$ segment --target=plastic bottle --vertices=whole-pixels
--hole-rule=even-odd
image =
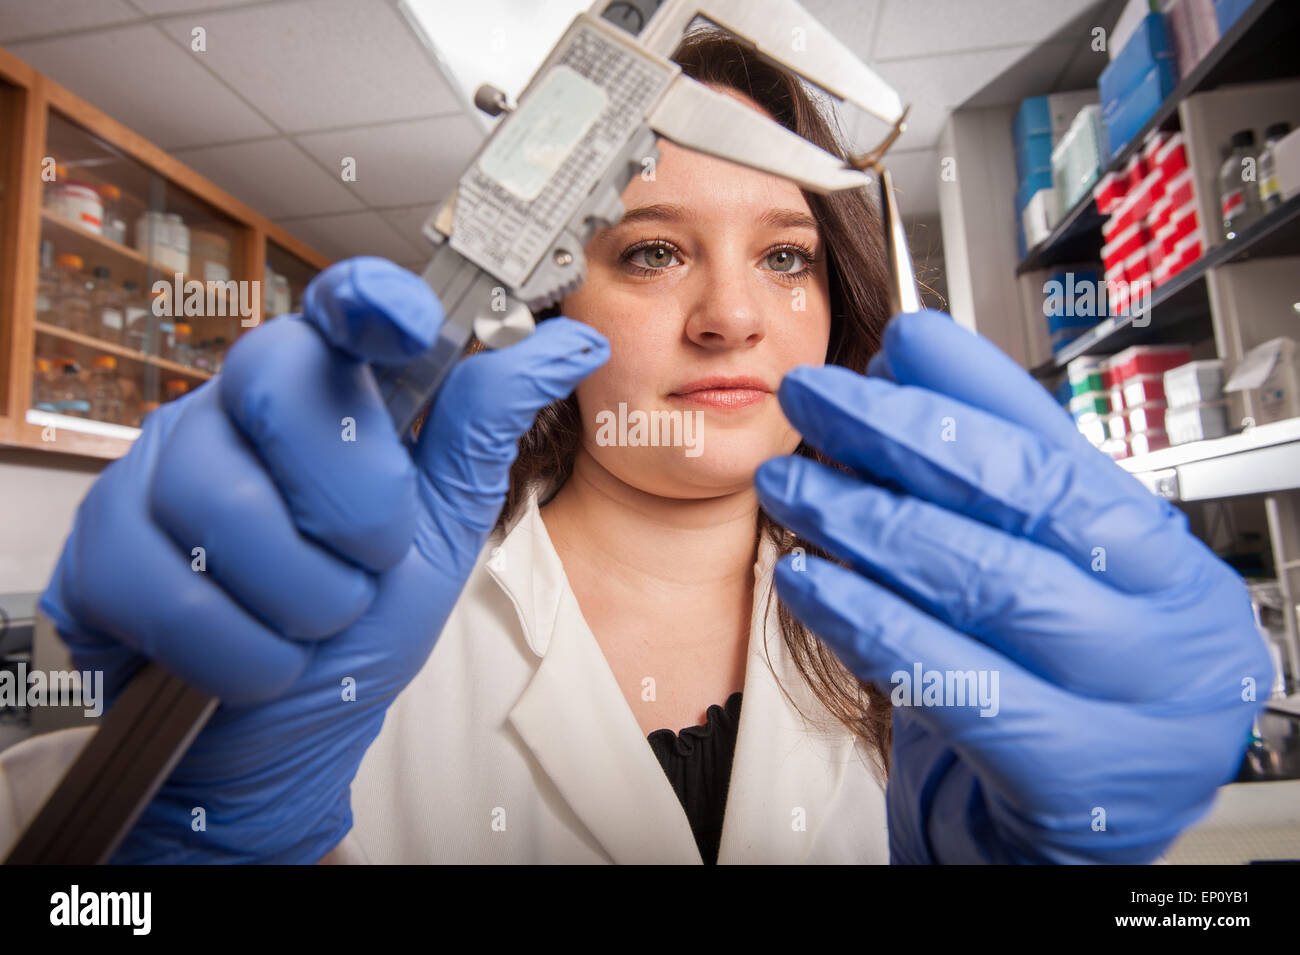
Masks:
[[[31,403],[31,407],[38,410],[52,412],[56,410],[53,403],[53,373],[50,359],[37,357],[35,364]]]
[[[36,317],[38,321],[52,322],[57,305],[59,292],[60,270],[56,267],[52,241],[45,239],[40,244],[40,262],[36,302]]]
[[[176,213],[166,213],[164,219],[164,232],[168,238],[168,261],[175,272],[188,273],[190,265],[190,230],[184,223],[180,215]]]
[[[101,266],[94,269],[95,283],[91,296],[91,306],[90,333],[99,338],[118,344],[122,343],[125,311],[125,294],[123,290],[112,283],[109,269]]]
[[[1259,192],[1261,214],[1265,214],[1283,205],[1283,200],[1274,159],[1274,145],[1290,133],[1291,128],[1288,122],[1280,122],[1267,127],[1265,134],[1265,144],[1258,161]]]
[[[88,389],[82,379],[80,366],[72,359],[59,359],[60,370],[55,387],[53,404],[57,413],[78,417],[89,418],[91,409]]]
[[[131,279],[123,283],[123,290],[125,301],[122,343],[127,347],[145,354],[150,341],[149,330],[150,329],[148,308],[136,282]]]
[[[1231,137],[1231,151],[1221,167],[1219,178],[1219,190],[1224,238],[1232,240],[1259,218],[1260,210],[1257,183],[1244,180],[1245,173],[1255,158],[1255,138],[1252,130],[1240,130]]]
[[[188,382],[182,379],[172,379],[164,382],[164,401],[169,402],[181,397],[187,392],[189,387]]]
[[[90,305],[85,289],[86,281],[83,271],[83,261],[78,255],[64,254],[55,259],[59,274],[57,303],[50,316],[54,324],[74,331],[83,332],[88,324]]]
[[[192,338],[192,328],[188,323],[176,322],[174,328],[173,359],[179,363],[193,367],[195,360],[196,351]]]
[[[89,385],[90,416],[95,420],[114,424],[121,423],[123,414],[122,399],[116,376],[116,357],[109,355],[101,355],[92,359],[92,370]]]
[[[103,204],[103,221],[102,234],[105,239],[124,245],[126,237],[126,226],[123,216],[120,188],[110,184],[106,184],[99,187],[98,191]]]
[[[220,373],[228,346],[227,340],[223,337],[219,336],[212,340],[211,359],[212,366],[210,370],[214,373]]]

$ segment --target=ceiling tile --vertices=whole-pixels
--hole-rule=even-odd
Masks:
[[[276,132],[256,113],[155,28],[144,24],[10,46],[12,53],[155,144],[167,150],[208,142],[265,136]]]
[[[149,15],[166,15],[197,10],[206,11],[214,9],[243,5],[255,2],[265,2],[265,0],[127,0],[133,5]]]
[[[939,208],[938,199],[938,188],[940,168],[937,149],[890,153],[888,165],[895,187],[896,197],[902,214],[907,217],[924,216],[937,214]]]
[[[483,135],[467,116],[458,113],[451,116],[296,136],[295,141],[328,169],[340,169],[344,157],[355,158],[356,181],[348,185],[370,206],[392,206],[419,202],[434,203],[449,193],[483,139]]]
[[[286,0],[274,3],[207,14],[203,17],[206,39],[205,65],[285,132],[295,133],[451,113],[460,107],[429,56],[394,7],[384,0]],[[163,28],[176,39],[188,43],[193,15],[162,21]]]
[[[1002,0],[976,3],[969,0],[885,0],[873,49],[873,61],[882,63],[888,59],[926,56],[963,50],[1038,43],[1050,37],[1073,18],[1095,5],[1095,0]]]
[[[340,180],[333,178],[287,139],[279,138],[238,144],[177,151],[176,157],[266,217],[296,216],[357,210],[363,205]]]
[[[0,2],[0,43],[8,44],[25,37],[47,36],[63,32],[123,23],[140,19],[140,13],[122,0],[97,0],[93,4],[81,0],[20,0],[16,2]]]
[[[425,254],[425,262],[433,253],[433,246],[422,232],[422,227],[434,209],[434,204],[379,210],[379,214],[411,244]]]
[[[332,260],[362,255],[376,255],[397,262],[414,262],[419,260],[421,252],[409,243],[376,212],[367,211],[358,213],[283,220],[277,224]]]
[[[995,76],[974,96],[961,105],[972,107],[1018,104],[1027,95],[1026,90],[1046,92],[1055,89],[1057,80],[1075,53],[1077,45],[1074,41],[1060,41],[1033,47],[1023,48],[1016,62]]]
[[[962,104],[1030,51],[1030,46],[950,54],[940,57],[916,58],[879,63],[877,68],[882,77],[896,89],[905,103],[911,103],[907,129],[898,140],[898,147],[905,149],[927,148],[935,144],[943,125],[952,109]],[[881,122],[856,110],[851,110],[857,122],[852,127],[855,146],[862,149],[873,146],[884,136],[885,128]]]
[[[801,5],[822,25],[832,32],[838,40],[853,51],[857,56],[870,64],[870,53],[883,0],[800,0]]]

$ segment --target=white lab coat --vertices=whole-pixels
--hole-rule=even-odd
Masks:
[[[352,785],[353,827],[330,861],[365,863],[701,863],[687,817],[582,615],[532,495],[506,534],[492,536],[427,662],[393,704]],[[865,745],[825,710],[792,664],[778,629],[775,602],[765,615],[776,549],[765,542],[755,567],[756,588],[740,721],[718,863],[888,863],[884,786]],[[0,846],[8,846],[93,729],[75,729],[33,738],[0,754]],[[764,650],[764,620],[768,656],[783,685],[812,720],[802,718],[773,679]]]

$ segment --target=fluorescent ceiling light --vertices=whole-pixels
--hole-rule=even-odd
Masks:
[[[577,14],[591,7],[591,0],[471,0],[462,3],[445,0],[400,0],[399,6],[468,111],[487,133],[500,119],[487,116],[473,106],[473,93],[486,82],[500,89],[515,101],[535,72]]]

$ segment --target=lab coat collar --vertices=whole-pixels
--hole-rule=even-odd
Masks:
[[[547,532],[534,493],[487,563],[488,572],[514,603],[527,645],[542,661],[507,718],[578,817],[617,863],[701,863],[701,858],[683,808],[635,718],[579,608]],[[800,861],[807,856],[841,784],[855,736],[824,709],[790,659],[781,636],[771,578],[777,549],[765,539],[760,547],[740,722],[718,859],[719,863]],[[784,697],[782,685],[816,724],[810,724]],[[768,659],[782,682],[779,687],[768,667]]]

